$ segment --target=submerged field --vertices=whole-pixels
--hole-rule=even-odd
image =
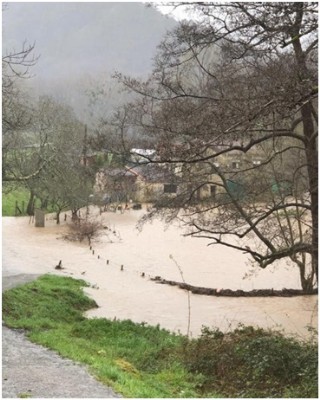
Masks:
[[[96,306],[96,302],[85,295],[82,288],[87,285],[85,281],[51,275],[45,275],[36,281],[5,292],[3,296],[3,319],[8,327],[24,329],[31,340],[55,350],[63,356],[89,365],[92,372],[98,379],[126,397],[162,398],[183,397],[317,397],[317,345],[311,340],[304,342],[267,330],[243,326],[227,334],[214,329],[204,329],[198,339],[190,339],[186,336],[172,333],[157,326],[153,327],[146,324],[100,318],[87,319],[83,316],[84,312]]]
[[[251,273],[245,255],[217,246],[207,246],[207,240],[183,237],[183,230],[173,224],[166,229],[162,222],[158,220],[144,226],[141,232],[135,228],[139,218],[145,214],[144,210],[121,213],[105,212],[100,216],[97,208],[91,207],[89,217],[100,218],[103,224],[116,233],[116,237],[108,230],[103,230],[101,237],[94,241],[91,250],[87,242],[80,243],[63,240],[70,221],[70,214],[57,225],[53,213],[46,216],[45,228],[36,228],[29,217],[4,217],[2,221],[3,231],[3,275],[21,274],[41,274],[53,272],[63,275],[85,280],[90,283],[90,287],[85,288],[85,292],[96,301],[99,307],[87,311],[86,316],[111,319],[131,320],[138,323],[146,322],[150,325],[158,325],[173,332],[186,334],[190,319],[190,332],[194,338],[200,335],[202,326],[218,327],[221,331],[228,331],[237,327],[240,323],[257,327],[283,330],[287,334],[299,335],[302,339],[309,336],[308,326],[317,327],[317,296],[303,296],[283,298],[234,298],[203,296],[190,293],[190,309],[187,291],[166,285],[160,285],[149,279],[158,276],[168,280],[181,281],[181,276],[175,262],[179,265],[186,283],[202,287],[237,290],[299,288],[299,278],[296,270],[286,265],[271,267],[265,270],[257,269],[248,277],[244,276]],[[62,260],[63,270],[58,271],[53,268]]]

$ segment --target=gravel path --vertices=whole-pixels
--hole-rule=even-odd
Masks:
[[[2,330],[2,398],[32,397],[35,398],[110,398],[121,397],[113,392],[112,390],[95,380],[88,372],[87,368],[67,359],[63,359],[54,352],[43,347],[32,343],[27,339],[23,331],[19,330],[12,330],[3,325]],[[18,274],[20,275],[8,276],[3,277],[3,290],[11,288],[15,286],[35,279],[37,275]]]

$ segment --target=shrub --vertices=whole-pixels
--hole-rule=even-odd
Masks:
[[[95,221],[85,220],[83,221],[75,221],[69,224],[69,233],[65,237],[65,239],[74,241],[78,241],[82,242],[83,240],[87,240],[90,246],[92,241],[92,240],[98,237],[102,234],[104,227],[100,221]]]
[[[203,387],[204,391],[217,390],[228,396],[232,395],[240,397],[282,397],[289,394],[295,397],[304,397],[317,396],[317,362],[318,358],[316,345],[311,343],[302,343],[295,339],[286,337],[279,333],[251,327],[241,327],[233,332],[224,334],[218,330],[204,329],[200,338],[185,343],[185,347],[183,352],[185,365],[190,372],[201,374],[205,376]]]

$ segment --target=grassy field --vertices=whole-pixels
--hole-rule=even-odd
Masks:
[[[26,210],[28,203],[30,194],[29,190],[22,186],[16,185],[11,188],[7,186],[3,187],[2,194],[2,216],[16,216],[15,210],[16,202],[18,202],[18,206],[21,212],[16,215],[27,215]],[[36,198],[35,201],[35,207],[40,209],[41,204],[40,199]],[[53,208],[49,206],[46,212],[54,212]]]
[[[184,336],[173,334],[163,329],[133,322],[102,319],[86,319],[82,316],[84,311],[96,306],[93,300],[84,295],[82,288],[87,283],[70,278],[46,275],[36,281],[3,293],[3,319],[9,327],[26,329],[29,338],[33,341],[55,350],[65,357],[87,364],[98,379],[126,397],[144,398],[201,397],[263,397],[267,398],[280,397],[317,398],[317,346],[314,342],[304,343],[284,337],[280,334],[249,327],[242,327],[225,335],[218,330],[204,329],[201,338],[191,340]]]
[[[24,213],[21,215],[26,215],[26,208],[28,203],[29,195],[29,191],[22,187],[20,188],[16,188],[8,192],[5,191],[7,190],[3,190],[2,195],[2,215],[5,216],[15,216],[15,207],[16,201],[18,201],[18,205],[22,212],[23,203],[24,201]]]

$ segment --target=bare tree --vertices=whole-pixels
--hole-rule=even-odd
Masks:
[[[55,101],[51,98],[46,96],[39,99],[38,105],[35,114],[32,139],[33,137],[36,147],[36,151],[33,158],[34,162],[40,164],[42,160],[46,160],[46,164],[43,168],[37,175],[25,182],[25,185],[30,189],[30,193],[40,199],[44,207],[50,205],[57,213],[57,223],[60,222],[60,214],[62,210],[71,207],[74,219],[79,209],[87,204],[89,196],[92,191],[94,176],[94,172],[85,162],[81,165],[81,159],[83,155],[83,151],[86,146],[86,127],[78,121],[73,111],[70,107]]]
[[[145,159],[151,163],[179,165],[180,189],[171,203],[167,203],[166,215],[183,219],[190,227],[189,235],[211,238],[213,243],[219,243],[246,253],[262,268],[282,259],[291,259],[299,268],[303,290],[310,292],[318,279],[318,164],[317,139],[317,3],[251,3],[234,2],[230,3],[196,3],[189,5],[197,16],[195,21],[184,22],[166,37],[160,46],[152,76],[146,82],[117,74],[118,79],[129,89],[141,97],[126,108],[131,110],[126,124],[157,140],[157,160]],[[215,199],[205,196],[214,188]]]
[[[34,109],[27,93],[23,90],[22,83],[24,79],[31,78],[30,72],[30,68],[35,65],[39,58],[34,55],[35,44],[30,45],[25,42],[19,51],[13,50],[3,55],[2,60],[2,179],[6,182],[20,181],[22,182],[32,178],[41,172],[45,162],[39,164],[36,169],[31,171],[26,175],[22,174],[16,167],[14,160],[18,157],[21,161],[21,154],[20,150],[25,146],[25,138],[26,132],[32,127]]]
[[[89,246],[91,247],[92,241],[96,239],[104,233],[105,233],[103,224],[99,221],[86,218],[83,222],[79,223],[79,221],[75,221],[69,224],[69,233],[64,237],[69,240],[78,241],[82,242],[84,240],[88,241]]]

